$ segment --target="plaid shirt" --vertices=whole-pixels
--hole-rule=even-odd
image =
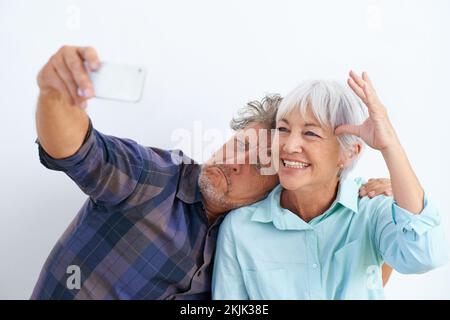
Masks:
[[[51,158],[39,144],[39,154],[41,162],[45,167],[66,173],[89,197],[51,252],[45,264],[32,294],[32,299],[211,299],[211,284],[212,262],[220,219],[210,226],[203,206],[197,182],[201,166],[195,163],[185,164],[189,159],[179,152],[177,156],[169,151],[142,146],[131,140],[105,135],[95,130],[90,122],[88,134],[81,148],[72,156],[58,160]],[[79,266],[81,287],[77,289],[67,285],[72,274],[70,266]]]

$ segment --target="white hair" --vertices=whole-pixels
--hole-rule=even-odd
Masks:
[[[301,83],[296,89],[291,92],[281,101],[276,117],[276,121],[278,121],[294,110],[298,110],[304,118],[309,109],[321,125],[331,128],[333,131],[342,124],[360,125],[367,116],[366,108],[362,104],[359,98],[347,87],[335,81],[325,80],[310,80]],[[340,144],[341,152],[347,152],[357,143],[363,146],[363,141],[357,136],[344,134],[337,137]],[[359,157],[358,155],[340,174],[340,177],[345,177],[355,166]]]

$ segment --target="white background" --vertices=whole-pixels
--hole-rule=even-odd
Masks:
[[[417,1],[407,0],[282,1],[206,0],[122,1],[0,0],[0,299],[28,299],[42,266],[52,247],[76,213],[86,197],[65,174],[46,170],[38,161],[34,116],[37,91],[36,75],[40,68],[62,44],[93,45],[103,60],[144,64],[149,72],[142,101],[136,105],[96,100],[91,102],[88,111],[96,128],[104,133],[131,138],[145,145],[172,148],[176,143],[170,138],[175,129],[192,130],[198,123],[205,129],[219,129],[226,133],[229,120],[235,111],[249,100],[261,98],[265,93],[278,92],[284,95],[306,78],[329,78],[344,80],[349,69],[367,70],[389,110],[392,121],[425,188],[441,212],[448,236],[450,232],[449,211],[450,155],[449,150],[450,0]],[[450,264],[424,275],[401,275],[395,272],[385,290],[389,299],[450,299]],[[383,177],[388,175],[380,154],[368,149],[353,174],[366,177]],[[76,15],[80,13],[78,26]]]

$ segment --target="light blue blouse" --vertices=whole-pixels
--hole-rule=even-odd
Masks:
[[[396,205],[392,197],[378,196],[372,199],[359,197],[358,190],[363,181],[359,179],[347,179],[340,183],[336,200],[326,212],[307,223],[294,213],[280,206],[281,185],[277,186],[265,199],[252,205],[234,210],[225,217],[219,232],[213,275],[213,299],[384,299],[381,272],[381,265],[386,262],[400,273],[423,273],[447,262],[449,255],[448,244],[444,236],[437,210],[430,204],[425,194],[424,210],[418,215],[414,215]]]

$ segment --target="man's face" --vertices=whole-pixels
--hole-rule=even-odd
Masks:
[[[270,157],[271,135],[271,130],[259,123],[250,123],[245,129],[237,131],[212,157],[203,167],[199,179],[200,190],[206,202],[211,202],[225,211],[251,204],[260,200],[266,196],[278,183],[278,177],[274,171],[270,171],[271,166]]]

